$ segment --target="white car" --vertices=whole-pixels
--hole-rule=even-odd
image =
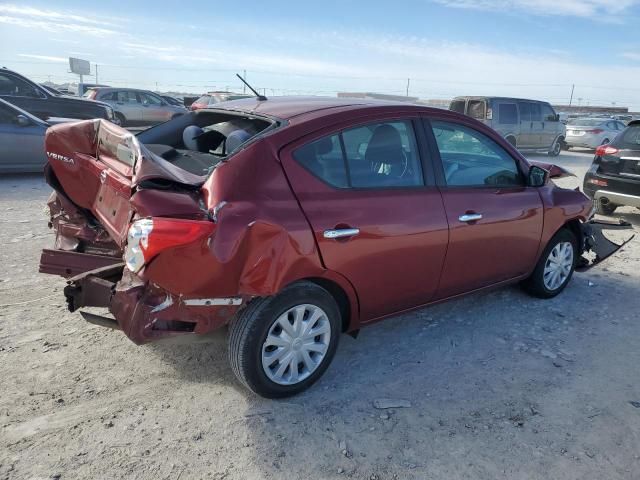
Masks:
[[[582,147],[594,149],[601,145],[608,144],[621,132],[625,129],[625,124],[617,120],[597,118],[576,118],[571,120],[567,123],[565,143],[567,148],[576,147]]]

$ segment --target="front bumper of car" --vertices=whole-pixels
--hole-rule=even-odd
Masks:
[[[635,234],[620,243],[616,243],[605,236],[603,231],[628,230],[634,229],[630,223],[622,221],[614,222],[592,220],[582,224],[582,255],[579,259],[576,271],[583,271],[587,270],[603,261],[615,253],[633,239]]]

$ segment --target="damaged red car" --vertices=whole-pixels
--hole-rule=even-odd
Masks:
[[[81,312],[88,322],[119,329],[137,344],[180,336],[196,337],[228,325],[229,361],[240,382],[265,398],[296,394],[313,384],[329,366],[342,332],[357,333],[361,327],[402,312],[488,288],[519,282],[533,295],[548,299],[564,290],[576,267],[586,267],[613,253],[619,247],[603,238],[600,225],[590,222],[592,203],[582,192],[557,187],[548,177],[567,173],[557,166],[531,164],[493,130],[462,114],[425,107],[348,99],[282,97],[237,100],[193,112],[135,135],[106,121],[96,120],[50,127],[46,137],[46,178],[54,191],[49,202],[56,247],[42,252],[40,271],[68,278],[65,294],[71,312],[86,307],[104,307],[105,315]]]

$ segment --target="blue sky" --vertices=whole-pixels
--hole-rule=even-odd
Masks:
[[[386,2],[325,0],[321,2],[288,1],[223,3],[208,1],[171,2],[163,1],[96,2],[76,1],[22,2],[0,4],[0,64],[21,72],[37,80],[60,83],[78,78],[68,72],[68,56],[81,57],[99,65],[100,82],[112,85],[198,93],[215,88],[239,88],[233,72],[246,70],[249,81],[270,94],[333,94],[337,91],[370,91],[403,94],[410,77],[409,94],[423,98],[446,98],[466,94],[513,95],[546,99],[555,103],[568,103],[572,83],[576,85],[573,101],[595,105],[626,105],[640,111],[640,39],[637,34],[640,17],[640,0],[421,0]]]

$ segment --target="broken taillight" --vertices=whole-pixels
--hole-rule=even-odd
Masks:
[[[129,227],[127,246],[125,252],[125,260],[127,267],[136,274],[141,268],[162,251],[179,246],[188,244],[205,238],[211,235],[215,228],[215,224],[209,221],[189,220],[154,217],[137,220]]]

